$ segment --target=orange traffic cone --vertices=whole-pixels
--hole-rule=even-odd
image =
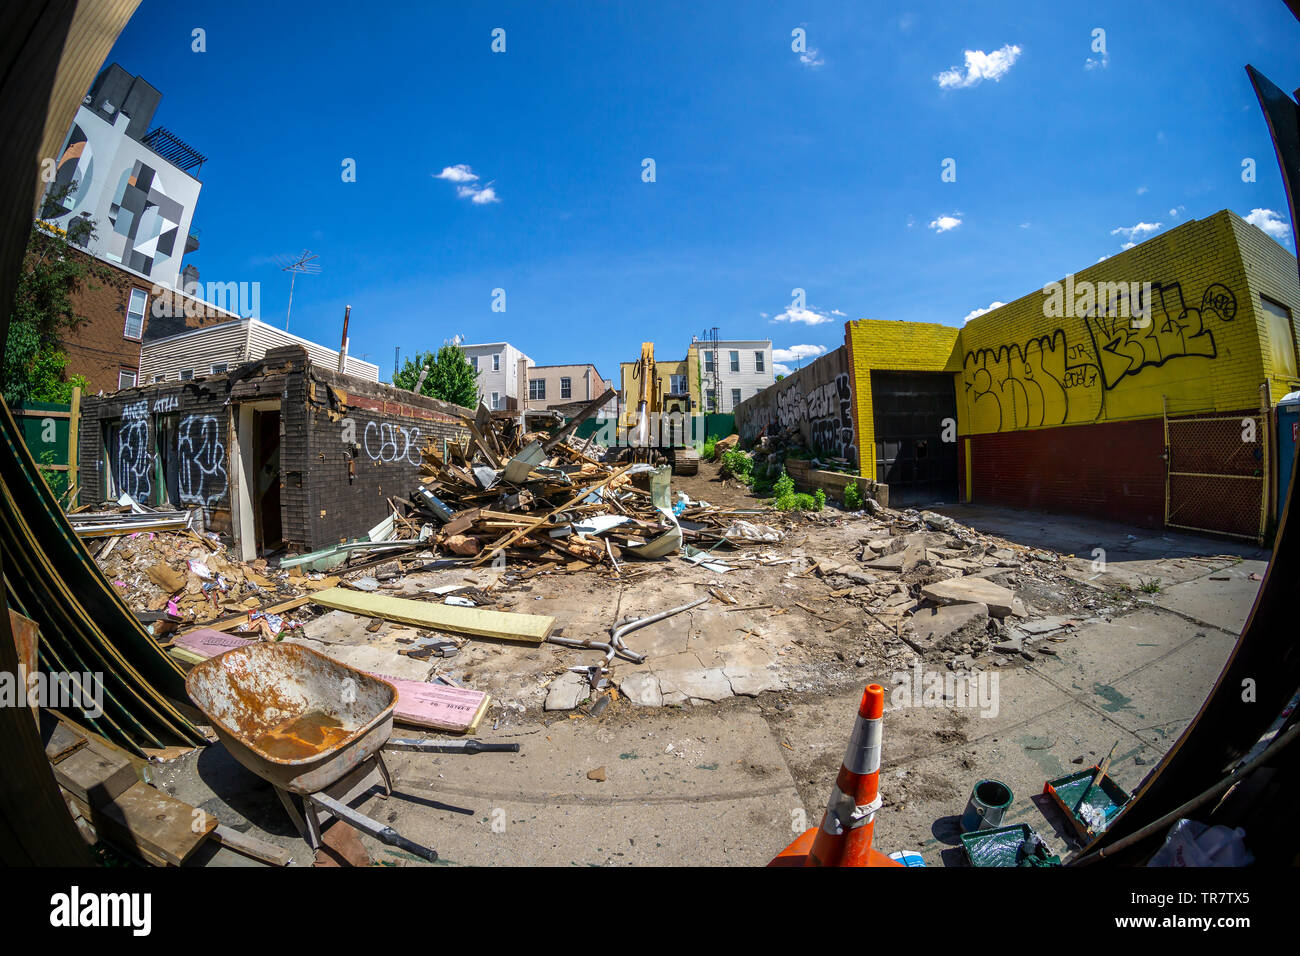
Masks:
[[[872,683],[865,689],[852,735],[839,773],[820,827],[806,831],[770,862],[768,866],[896,866],[900,864],[872,848],[874,817],[881,804],[878,785],[883,717],[884,688]]]

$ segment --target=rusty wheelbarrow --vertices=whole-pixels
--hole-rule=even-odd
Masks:
[[[436,753],[518,752],[519,744],[486,744],[475,740],[453,741],[391,738],[397,694],[394,685],[297,644],[258,643],[236,648],[196,665],[187,675],[186,688],[191,699],[208,718],[222,743],[244,767],[271,783],[294,824],[314,851],[322,845],[318,807],[381,841],[435,862],[437,851],[415,843],[347,805],[345,794],[377,769],[386,795],[391,794],[391,778],[382,756],[383,749]],[[302,799],[303,812],[295,806],[294,795]]]

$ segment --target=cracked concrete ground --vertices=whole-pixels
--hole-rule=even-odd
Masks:
[[[999,509],[943,509],[966,524],[1032,547],[1056,547],[1068,554],[1066,580],[1029,590],[1027,602],[1051,610],[1052,592],[1074,582],[1096,597],[1077,627],[1041,637],[1034,660],[996,669],[997,696],[978,707],[920,706],[905,691],[918,657],[898,641],[887,647],[851,601],[852,586],[837,588],[814,577],[793,580],[781,565],[718,576],[685,565],[655,577],[648,594],[571,574],[514,594],[519,611],[542,605],[562,620],[565,633],[602,632],[625,613],[640,615],[690,600],[711,582],[748,593],[737,605],[790,603],[786,591],[824,616],[852,620],[838,630],[802,608],[727,611],[717,601],[631,635],[628,644],[651,655],[652,666],[615,665],[626,693],[599,714],[541,711],[550,678],[601,655],[561,648],[470,643],[452,673],[505,698],[478,736],[522,743],[521,754],[464,756],[393,755],[394,797],[368,796],[357,807],[438,850],[446,862],[473,864],[761,864],[820,816],[839,765],[863,684],[879,680],[888,691],[876,846],[884,851],[915,849],[932,865],[961,865],[956,823],[974,783],[985,776],[1003,780],[1016,794],[1007,822],[1028,822],[1060,853],[1071,845],[1065,823],[1041,795],[1044,781],[1094,764],[1119,740],[1110,773],[1126,789],[1133,791],[1192,719],[1219,672],[1252,605],[1267,554],[1220,540],[1139,532],[1115,525]],[[161,786],[232,825],[294,849],[299,860],[311,859],[266,785],[237,765],[219,746],[151,770]],[[386,629],[360,637],[348,623],[321,618],[307,637],[372,654],[384,649]],[[859,538],[850,522],[817,538],[815,551],[846,559]],[[405,866],[418,861],[364,837],[374,860]],[[212,847],[195,864],[247,864],[228,850]],[[699,702],[671,707],[636,706],[637,695]],[[1094,565],[1093,548],[1105,549],[1105,567]],[[403,589],[447,582],[432,576]],[[1156,579],[1152,594],[1131,588]],[[773,681],[778,685],[763,693],[755,682]]]

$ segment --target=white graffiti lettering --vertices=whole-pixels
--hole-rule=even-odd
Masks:
[[[191,415],[183,418],[179,424],[177,445],[178,461],[178,495],[182,502],[203,508],[206,515],[227,493],[226,449],[221,439],[220,423],[216,417],[209,415]]]
[[[406,428],[392,423],[371,421],[366,424],[363,436],[363,447],[371,461],[386,463],[404,462],[417,466],[421,465],[420,446],[420,429],[416,427]]]

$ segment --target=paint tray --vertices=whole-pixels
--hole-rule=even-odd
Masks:
[[[1031,829],[1026,823],[973,831],[961,834],[961,839],[967,858],[973,867],[1017,867],[1020,848],[1031,835]]]
[[[1097,832],[1073,810],[1099,768],[1095,766],[1045,783],[1043,794],[1048,795],[1069,821],[1081,839],[1087,841],[1105,829],[1131,798],[1130,794],[1121,787],[1108,775],[1104,775],[1088,793],[1087,804],[1104,813],[1106,824]]]

